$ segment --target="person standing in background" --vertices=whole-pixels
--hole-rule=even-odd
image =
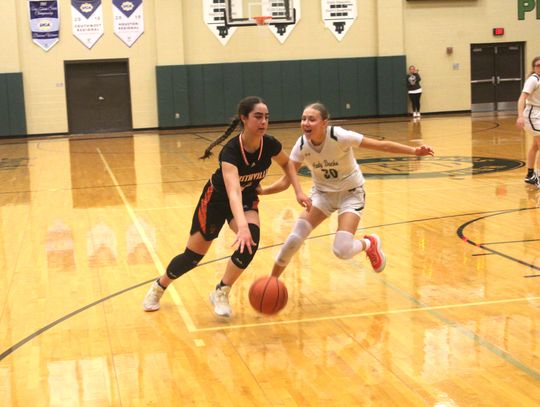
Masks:
[[[411,101],[413,112],[413,118],[420,118],[420,100],[422,92],[422,89],[420,84],[421,78],[418,73],[418,69],[412,64],[409,68],[409,72],[407,75],[407,83],[408,95]]]
[[[531,63],[533,71],[527,79],[524,85],[522,92],[518,101],[518,117],[516,121],[516,126],[520,129],[524,129],[533,136],[533,141],[527,155],[527,174],[524,181],[530,184],[540,186],[540,159],[536,162],[539,149],[540,149],[540,56],[536,56]]]

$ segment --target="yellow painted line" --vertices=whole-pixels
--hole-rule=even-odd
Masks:
[[[197,332],[216,331],[234,329],[241,329],[255,327],[293,324],[297,324],[309,322],[316,322],[332,320],[358,318],[383,315],[393,315],[414,312],[446,309],[461,308],[486,305],[501,304],[534,300],[540,300],[540,297],[520,297],[522,298],[509,299],[486,301],[467,303],[433,306],[400,309],[383,311],[349,314],[311,318],[266,322],[247,324],[221,326],[217,327],[201,328],[196,330]]]
[[[134,210],[129,203],[118,183],[116,178],[104,156],[99,148],[96,148],[110,177],[122,200],[125,207],[137,230],[152,259],[154,264],[160,275],[165,274],[165,269],[144,229],[138,220]],[[169,293],[177,307],[182,318],[189,332],[193,332],[197,330],[178,293],[171,284],[166,291]]]

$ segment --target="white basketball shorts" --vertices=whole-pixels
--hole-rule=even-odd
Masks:
[[[540,107],[531,105],[527,105],[524,111],[524,116],[525,128],[527,132],[534,136],[540,136]]]
[[[365,204],[365,192],[363,186],[361,186],[350,190],[335,192],[320,191],[313,187],[311,193],[312,204],[323,212],[325,215],[330,216],[333,212],[337,210],[339,216],[343,213],[349,212],[357,214],[360,217],[363,211]]]

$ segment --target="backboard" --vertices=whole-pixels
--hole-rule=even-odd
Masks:
[[[264,20],[264,24],[277,25],[287,25],[294,24],[296,21],[294,8],[292,4],[294,0],[213,0],[215,4],[225,3],[224,13],[225,13],[224,20],[226,26],[233,27],[250,26],[259,25],[255,17],[265,16],[270,18]]]

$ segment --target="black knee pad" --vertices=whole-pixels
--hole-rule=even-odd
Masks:
[[[260,237],[260,231],[259,226],[255,224],[249,223],[248,226],[253,240],[256,244],[256,246],[252,246],[251,249],[252,253],[250,254],[246,246],[241,254],[238,248],[231,257],[232,262],[238,267],[242,269],[247,268],[250,263],[255,255],[256,251],[257,251]]]
[[[176,279],[178,278],[190,270],[197,266],[199,262],[204,256],[196,253],[186,248],[184,253],[178,255],[172,259],[167,268],[166,272],[167,276],[171,279]]]

